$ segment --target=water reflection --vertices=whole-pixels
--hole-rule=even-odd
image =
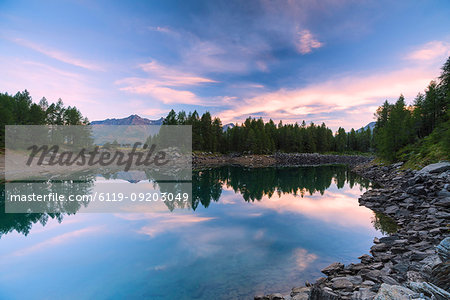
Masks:
[[[78,213],[8,214],[0,212],[0,269],[9,271],[0,273],[0,298],[11,299],[44,298],[59,298],[63,293],[67,299],[95,298],[100,299],[249,299],[256,294],[278,291],[288,291],[294,286],[321,276],[320,269],[335,261],[356,262],[356,257],[369,250],[373,238],[390,229],[383,227],[390,222],[379,214],[372,224],[373,212],[358,205],[357,199],[364,190],[370,187],[370,182],[351,173],[347,168],[340,166],[247,169],[239,167],[226,167],[193,171],[193,202],[184,207],[162,204],[152,213],[112,214],[84,214],[85,206],[77,207]],[[163,188],[146,172],[95,174],[92,180],[86,182],[86,191],[96,191],[100,182],[120,182],[131,190]],[[53,279],[48,281],[36,280],[36,274]],[[26,282],[30,289],[22,289],[21,282]],[[84,288],[73,288],[73,281],[77,283]]]
[[[215,168],[194,172],[192,177],[193,183],[193,202],[192,207],[195,209],[200,202],[204,207],[208,207],[211,200],[218,201],[221,195],[222,186],[231,187],[236,193],[240,193],[243,197],[245,201],[259,201],[265,196],[272,197],[275,193],[279,196],[286,194],[299,195],[302,197],[307,194],[312,195],[317,192],[323,195],[325,191],[334,182],[339,190],[348,182],[351,189],[358,183],[360,191],[367,188],[371,185],[370,181],[351,172],[348,168],[341,166],[326,166],[294,168],[290,167],[278,168],[269,167],[267,168],[245,168],[234,166],[227,167]]]
[[[386,235],[395,233],[397,231],[398,227],[396,223],[393,219],[386,215],[382,213],[378,212],[374,212],[374,215],[372,219],[372,223],[375,229],[379,230],[380,231],[384,234]]]
[[[246,202],[261,202],[260,205],[280,211],[289,211],[312,215],[326,221],[331,219],[343,223],[365,223],[369,210],[360,210],[352,203],[347,203],[344,198],[354,199],[371,186],[370,181],[351,172],[348,168],[341,166],[328,166],[293,168],[288,167],[278,168],[246,168],[234,166],[196,170],[192,173],[192,198],[190,203],[164,202],[165,206],[170,212],[178,208],[196,210],[200,205],[205,208],[210,206],[211,201],[227,203],[227,196],[222,195],[224,191],[232,191],[241,195]],[[69,181],[58,184],[49,181],[42,185],[38,185],[27,183],[21,183],[20,192],[38,193],[85,194],[91,193],[97,182],[118,180],[133,183],[149,182],[149,189],[172,192],[177,190],[177,183],[163,184],[153,181],[151,172],[136,171],[94,174],[84,174],[85,181]],[[88,206],[89,202],[65,202],[63,206],[58,207],[58,213],[52,213],[56,208],[49,205],[47,213],[4,214],[5,183],[0,186],[0,236],[12,231],[19,232],[27,236],[33,224],[38,223],[45,225],[49,219],[57,219],[60,223],[65,215],[75,214],[81,207]],[[372,219],[373,227],[385,234],[391,234],[397,230],[396,224],[390,217],[374,212]],[[342,189],[346,183],[351,188],[345,191],[327,191],[327,196],[323,197],[325,192],[334,182],[336,189]],[[304,198],[305,194],[311,196],[298,202],[297,197]],[[35,187],[40,187],[44,190],[35,191]],[[283,199],[274,201],[271,198],[280,199],[283,194]],[[129,189],[135,188],[130,184]],[[356,184],[358,188],[354,190]]]

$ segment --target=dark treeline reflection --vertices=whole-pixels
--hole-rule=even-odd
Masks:
[[[64,215],[76,214],[81,207],[90,204],[86,201],[62,202],[42,202],[34,203],[35,206],[30,206],[29,213],[5,213],[5,200],[6,194],[5,187],[5,183],[0,183],[0,238],[4,235],[10,232],[15,231],[22,234],[27,235],[34,224],[39,223],[45,226],[49,219],[56,219],[60,223],[63,219]],[[94,181],[93,177],[89,176],[80,181],[38,182],[16,182],[14,186],[10,186],[9,194],[30,194],[34,193],[43,195],[51,193],[81,195],[85,195],[90,194],[94,185]],[[41,211],[38,213],[34,213],[30,211]]]
[[[64,216],[60,213],[5,213],[5,185],[0,183],[0,238],[4,235],[10,232],[15,231],[22,234],[27,235],[32,228],[33,224],[40,223],[43,225],[45,225],[49,219],[57,219],[60,223]]]
[[[272,167],[262,168],[246,168],[234,166],[223,167],[192,171],[192,203],[180,201],[165,202],[169,211],[179,208],[189,208],[196,209],[200,203],[204,207],[208,207],[212,201],[218,202],[223,188],[227,187],[242,195],[245,201],[250,202],[262,200],[263,196],[280,196],[284,194],[305,195],[317,193],[323,194],[334,182],[340,190],[347,183],[352,189],[357,183],[360,190],[370,188],[371,182],[353,173],[345,166],[288,167],[276,168]],[[0,237],[12,231],[27,235],[34,224],[39,223],[45,225],[49,219],[55,219],[61,222],[64,215],[75,214],[83,206],[88,206],[89,202],[68,202],[55,208],[56,203],[40,203],[36,210],[43,213],[5,213],[5,183],[0,185]],[[86,174],[83,181],[44,182],[39,185],[31,183],[25,183],[13,188],[12,193],[36,193],[45,194],[50,192],[64,194],[75,194],[86,195],[91,193],[95,183],[95,177],[99,174]],[[120,172],[112,174],[100,174],[106,179],[124,179],[132,184],[144,180],[153,181],[155,188],[163,192],[181,193],[186,192],[186,187],[183,182],[154,182],[151,172]],[[374,227],[381,227],[386,222],[382,216],[374,220]],[[388,233],[395,229],[389,228]]]
[[[262,168],[245,168],[234,166],[226,166],[224,167],[194,171],[192,177],[192,206],[195,210],[200,202],[204,207],[208,207],[211,201],[218,201],[221,195],[223,185],[230,187],[237,193],[240,193],[246,201],[250,201],[261,200],[263,196],[271,197],[276,193],[279,197],[283,194],[291,194],[303,196],[307,193],[311,195],[316,192],[322,194],[334,182],[340,190],[347,182],[352,189],[357,182],[361,190],[370,186],[369,181],[353,173],[346,166],[289,167],[277,168],[272,167]]]

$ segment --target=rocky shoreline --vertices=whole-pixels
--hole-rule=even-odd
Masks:
[[[192,156],[192,164],[194,168],[213,166],[230,165],[236,165],[250,167],[284,166],[316,165],[333,164],[344,164],[353,166],[371,161],[373,158],[369,156],[353,155],[336,155],[312,153],[278,153],[271,155],[256,155],[234,154],[229,154],[225,155],[221,154],[203,153],[194,153]]]
[[[289,295],[275,294],[255,297],[255,300],[299,300],[372,299],[379,300],[396,299],[450,299],[450,163],[446,162],[427,166],[419,171],[401,170],[401,163],[385,166],[368,163],[355,166],[353,171],[379,184],[382,187],[369,190],[360,197],[359,203],[375,211],[392,217],[398,225],[397,232],[388,236],[374,239],[374,244],[370,250],[371,255],[365,254],[359,257],[360,263],[346,265],[336,262],[322,270],[326,277],[321,277],[313,284],[305,283],[305,286],[294,287]]]

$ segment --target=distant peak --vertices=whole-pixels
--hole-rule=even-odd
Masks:
[[[118,119],[115,118],[111,119],[107,118],[109,119],[98,121],[94,121],[90,123],[93,125],[162,125],[164,118],[162,117],[159,119],[154,120],[150,120],[146,118],[143,118],[136,114],[133,114],[129,116],[124,118]]]

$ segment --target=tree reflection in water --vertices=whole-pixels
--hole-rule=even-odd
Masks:
[[[244,200],[248,202],[260,201],[265,196],[271,197],[275,195],[290,194],[303,196],[318,193],[323,194],[334,182],[339,190],[347,183],[352,189],[357,183],[361,191],[371,187],[371,182],[351,172],[348,167],[328,165],[329,166],[301,167],[286,167],[246,168],[238,166],[228,166],[198,170],[194,170],[192,174],[192,203],[182,204],[166,202],[168,208],[171,212],[176,208],[191,208],[195,211],[199,204],[206,208],[210,205],[211,201],[218,202],[224,187],[230,188],[236,193],[241,194]],[[23,213],[17,214],[5,213],[5,184],[0,185],[0,237],[5,234],[14,231],[27,235],[34,224],[39,223],[45,225],[49,219],[55,219],[61,222],[64,215],[75,214],[84,205],[88,205],[88,203],[71,202],[59,209],[57,213],[53,213],[54,207],[43,213]],[[89,194],[95,183],[95,176],[90,174],[83,183],[56,185],[49,184],[44,186],[49,192]],[[375,228],[379,230],[384,234],[390,234],[396,231],[397,226],[393,220],[383,214],[375,213],[372,222]],[[169,183],[162,183],[154,182],[155,186],[163,192],[174,192],[181,188],[178,182]],[[119,179],[121,174],[101,174],[105,179]],[[145,172],[144,177],[152,182],[152,172]],[[58,186],[60,190],[54,190]]]
[[[339,166],[327,165],[329,166],[303,167],[290,167],[276,168],[272,167],[262,168],[247,168],[231,166],[194,171],[192,176],[193,186],[193,206],[194,210],[200,202],[204,207],[208,207],[211,200],[218,201],[220,197],[223,185],[242,195],[245,201],[259,201],[264,196],[272,197],[275,193],[279,195],[286,194],[291,194],[303,196],[307,194],[311,195],[318,192],[322,195],[329,186],[334,182],[339,189],[344,187],[345,182],[352,188],[358,183],[361,190],[366,189],[371,186],[371,182],[353,173],[345,166]]]

